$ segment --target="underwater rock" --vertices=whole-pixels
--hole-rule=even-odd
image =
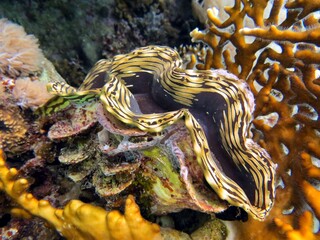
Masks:
[[[228,232],[227,228],[220,220],[216,219],[211,219],[198,229],[195,231],[190,235],[193,240],[201,240],[205,239],[216,240],[222,240],[227,238]]]

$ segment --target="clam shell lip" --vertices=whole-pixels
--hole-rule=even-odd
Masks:
[[[122,172],[116,176],[109,176],[103,175],[105,174],[100,171],[96,171],[93,175],[92,182],[95,187],[95,188],[99,195],[103,197],[107,197],[115,195],[120,193],[130,186],[133,183],[134,179],[134,174],[128,174],[128,172]],[[121,181],[117,181],[117,177],[121,177]]]
[[[52,140],[61,140],[69,138],[86,132],[91,128],[97,123],[95,111],[93,110],[87,110],[83,108],[78,108],[80,109],[75,108],[77,109],[73,109],[69,110],[71,114],[72,114],[70,119],[67,119],[59,121],[50,127],[49,131],[48,132],[48,138]]]
[[[72,126],[72,124],[70,121],[66,120],[65,121],[61,121],[53,125],[48,132],[48,138],[52,140],[61,140],[66,139],[71,137],[82,133],[86,131],[95,125],[95,122],[90,122],[85,125],[76,127]]]
[[[141,163],[140,161],[136,160],[135,162],[131,163],[123,162],[125,163],[117,164],[111,164],[101,163],[100,165],[100,169],[104,176],[112,176],[117,174],[120,173],[126,172],[130,174],[131,173],[135,171],[140,167]]]
[[[92,154],[84,149],[85,147],[80,148],[78,147],[74,149],[73,149],[69,147],[66,147],[62,149],[58,158],[61,163],[68,164],[76,164],[88,159],[91,155]]]
[[[147,133],[137,128],[133,128],[119,121],[111,114],[103,108],[102,104],[99,103],[97,107],[96,115],[99,123],[101,125],[105,128],[108,129],[109,132],[125,136],[143,136]]]

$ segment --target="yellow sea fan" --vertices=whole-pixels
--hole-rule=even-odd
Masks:
[[[12,209],[11,213],[15,216],[30,218],[32,216],[37,216],[47,221],[49,225],[54,227],[61,235],[67,239],[89,240],[118,240],[122,239],[133,240],[161,240],[160,227],[156,224],[149,222],[142,217],[138,206],[135,202],[133,196],[129,196],[126,201],[125,211],[123,215],[117,210],[107,212],[103,208],[89,204],[84,203],[79,200],[72,200],[62,209],[55,208],[46,200],[38,200],[32,194],[27,191],[29,184],[28,180],[18,177],[18,170],[14,168],[7,168],[4,154],[2,149],[0,149],[0,190],[2,190],[17,203],[17,207]]]

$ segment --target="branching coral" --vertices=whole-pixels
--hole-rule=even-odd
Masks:
[[[259,238],[253,234],[258,233],[264,237],[268,234],[272,240],[281,238],[273,224],[273,218],[277,218],[276,222],[279,227],[283,221],[290,225],[292,229],[300,223],[308,227],[308,221],[302,223],[305,218],[312,219],[311,213],[300,214],[307,209],[311,210],[318,220],[320,206],[317,201],[319,194],[318,190],[319,172],[318,164],[320,157],[320,153],[318,149],[320,142],[319,132],[320,128],[319,116],[320,110],[319,100],[320,94],[320,87],[318,74],[319,54],[319,34],[320,24],[313,13],[320,8],[319,1],[306,1],[302,0],[290,1],[285,4],[283,0],[278,1],[244,0],[235,0],[233,7],[225,7],[225,12],[230,16],[224,21],[216,16],[214,9],[208,9],[208,29],[204,31],[194,30],[191,34],[194,41],[202,41],[210,46],[205,61],[196,66],[201,69],[216,68],[227,69],[239,77],[247,81],[256,98],[255,120],[253,122],[255,128],[254,133],[256,140],[269,151],[274,162],[278,164],[277,173],[281,187],[278,187],[275,205],[270,215],[264,223],[257,223],[250,219],[248,224],[238,223],[238,238]],[[310,230],[308,234],[314,238],[319,237]],[[247,26],[247,21],[256,27]]]
[[[308,240],[314,240],[319,239],[320,235],[319,233],[314,235],[313,230],[313,217],[311,212],[307,211],[300,216],[299,221],[299,229],[294,230],[291,225],[285,223],[281,220],[277,218],[274,219],[275,223],[280,229],[286,237],[287,239],[292,240],[301,240],[299,239]]]
[[[62,235],[68,239],[114,239],[161,239],[159,226],[143,219],[137,206],[132,196],[129,196],[126,202],[126,207],[124,215],[117,211],[108,212],[99,207],[84,203],[78,200],[72,200],[62,209],[56,209],[47,200],[38,200],[30,193],[26,191],[29,185],[28,180],[18,177],[18,172],[15,168],[7,169],[2,150],[0,150],[0,188],[4,191],[21,207],[12,209],[13,214],[26,217],[37,216],[45,219],[48,223],[56,228]]]
[[[22,27],[9,21],[6,19],[0,19],[0,73],[14,77],[21,76],[25,76],[32,72],[40,71],[40,64],[44,57],[43,56],[42,52],[39,48],[38,41],[33,35],[27,35]]]
[[[320,218],[320,209],[319,204],[320,192],[314,185],[310,183],[306,180],[302,180],[300,183],[301,190],[307,202],[312,209],[315,215],[319,220]],[[310,155],[304,152],[301,155],[301,160],[302,168],[307,179],[320,180],[320,168],[312,164],[312,160]],[[319,146],[319,142],[316,142],[317,146]]]

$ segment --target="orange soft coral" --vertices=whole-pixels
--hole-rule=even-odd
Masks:
[[[30,193],[26,191],[29,185],[28,180],[21,178],[17,178],[18,172],[15,168],[8,169],[5,164],[4,155],[0,149],[0,188],[16,202],[21,207],[12,209],[13,214],[26,217],[36,216],[44,219],[52,226],[63,236],[68,239],[82,239],[86,240],[91,239],[119,240],[126,239],[161,239],[160,231],[160,227],[143,219],[140,213],[139,208],[135,202],[133,196],[129,196],[126,202],[126,206],[124,215],[117,211],[106,212],[103,208],[84,203],[78,200],[72,200],[62,209],[56,209],[47,200],[38,200]]]
[[[277,225],[288,240],[315,240],[320,238],[320,234],[314,234],[313,231],[313,217],[311,212],[307,211],[300,216],[299,221],[299,227],[298,229],[294,229],[291,225],[284,223],[281,219],[275,218],[274,220],[276,225]]]
[[[320,191],[317,189],[315,184],[312,184],[307,181],[308,180],[304,180],[300,182],[300,186],[304,197],[309,205],[313,210],[315,215],[319,220],[320,218],[320,206],[319,202],[320,196]],[[304,152],[301,155],[301,160],[302,168],[307,178],[312,179],[320,180],[320,168],[316,167],[312,162],[311,155],[308,154]],[[319,151],[318,147],[320,144],[318,141],[316,144],[317,147],[317,151]]]

